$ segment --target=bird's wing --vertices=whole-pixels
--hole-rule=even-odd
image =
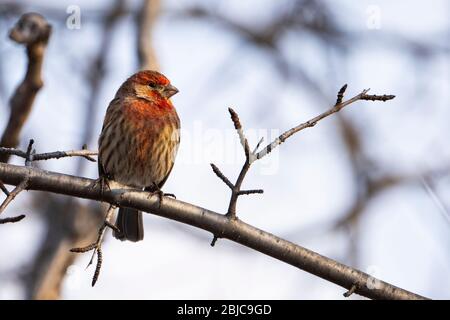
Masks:
[[[99,140],[99,145],[103,135],[106,131],[105,131],[113,122],[114,116],[116,116],[116,112],[119,110],[121,101],[120,102],[120,98],[114,98],[110,103],[105,114],[103,125]],[[98,163],[98,167],[99,177],[105,177],[112,178],[105,170],[102,164],[102,160],[99,152]]]

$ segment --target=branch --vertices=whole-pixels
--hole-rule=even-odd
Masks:
[[[347,87],[346,83],[339,91],[337,95],[337,99],[335,104],[332,108],[321,114],[301,124],[286,131],[260,151],[257,152],[262,139],[257,145],[253,151],[251,151],[247,139],[244,134],[241,122],[237,113],[231,108],[228,109],[233,123],[238,135],[245,154],[246,159],[238,177],[234,184],[223,174],[217,166],[211,164],[213,171],[231,190],[231,195],[228,210],[226,216],[232,219],[236,219],[236,210],[237,200],[239,196],[259,193],[263,193],[262,189],[248,190],[241,190],[242,183],[250,167],[253,162],[262,158],[267,155],[287,139],[296,133],[307,128],[315,126],[321,120],[341,110],[345,107],[359,100],[382,101],[387,101],[396,97],[393,95],[367,95],[369,89],[363,90],[361,93],[346,101],[342,101]],[[215,233],[211,245],[214,246],[218,237]]]
[[[76,253],[84,253],[93,250],[93,253],[87,267],[89,267],[93,262],[94,257],[97,252],[97,263],[92,281],[92,286],[94,286],[98,279],[100,272],[102,264],[103,259],[102,258],[102,251],[101,247],[106,230],[107,226],[115,231],[120,232],[116,226],[110,222],[116,206],[110,205],[105,217],[103,224],[100,228],[98,232],[98,237],[96,241],[89,245],[84,247],[73,248],[69,251]]]
[[[18,194],[27,188],[28,184],[28,178],[25,177],[23,181],[22,181],[10,192],[8,192],[7,196],[0,206],[0,215],[5,210],[8,205],[12,202]],[[21,220],[26,216],[23,215],[19,215],[21,216],[11,217],[13,218],[0,219],[0,224],[11,223],[17,222]]]
[[[43,59],[45,51],[51,31],[51,27],[42,15],[34,13],[28,13],[21,16],[18,22],[10,31],[9,35],[12,40],[27,47],[28,66],[25,77],[21,84],[16,89],[10,101],[11,112],[7,126],[0,140],[0,146],[9,147],[16,147],[19,142],[19,138],[21,130],[31,110],[36,95],[43,85],[42,75],[41,77]],[[0,154],[0,162],[7,162],[9,158],[9,154]]]
[[[80,203],[72,198],[67,198],[64,202],[48,197],[43,197],[38,206],[44,214],[46,232],[43,240],[35,254],[32,264],[27,270],[26,280],[27,295],[29,299],[59,299],[61,295],[62,284],[67,272],[67,268],[74,263],[76,256],[69,252],[70,248],[81,246],[82,241],[94,241],[98,233],[98,225],[103,219],[103,208],[97,203],[92,203],[88,206]],[[94,56],[90,58],[87,64],[88,68],[83,70],[84,82],[88,92],[88,96],[85,106],[82,110],[83,116],[79,126],[84,131],[80,136],[80,144],[91,144],[96,133],[95,128],[97,120],[98,109],[101,105],[100,93],[108,66],[108,58],[111,51],[117,25],[125,15],[130,13],[124,0],[111,1],[111,5],[99,12],[95,20],[100,29],[96,41],[97,48]],[[75,168],[76,175],[83,175],[86,165],[85,159],[79,158]],[[83,20],[89,15],[89,10],[83,10]],[[68,215],[62,214],[70,211]]]
[[[0,163],[0,180],[7,184],[16,185],[28,178],[28,190],[35,190],[51,192],[76,197],[107,202],[113,205],[133,208],[191,225],[236,242],[322,278],[350,290],[353,287],[357,288],[353,292],[374,299],[426,299],[423,297],[374,278],[367,274],[338,262],[252,226],[240,220],[232,220],[221,214],[178,200],[165,198],[161,204],[158,197],[149,197],[149,193],[112,183],[110,190],[102,190],[95,180],[51,172],[33,168]]]
[[[58,159],[66,157],[82,157],[92,162],[96,162],[96,160],[90,156],[97,155],[97,152],[84,149],[81,150],[59,151],[45,153],[35,154],[31,154],[29,161],[33,162],[34,161],[40,161],[54,159]],[[27,153],[19,149],[14,148],[10,148],[0,147],[0,155],[14,155],[22,158],[27,159]]]
[[[341,110],[345,107],[355,102],[360,100],[379,101],[387,101],[395,98],[395,95],[368,95],[367,92],[371,89],[364,89],[361,93],[346,101],[341,102],[346,89],[348,85],[344,85],[341,89],[338,94],[337,102],[332,108],[321,114],[299,125],[288,130],[282,134],[262,150],[256,154],[256,158],[259,159],[267,155],[287,139],[291,136],[298,132],[307,128],[313,127],[321,120]]]
[[[160,9],[160,0],[142,0],[142,6],[138,12],[135,20],[137,29],[137,53],[140,69],[159,70],[159,66],[154,48],[152,44],[153,36],[153,31],[154,25],[158,17]]]

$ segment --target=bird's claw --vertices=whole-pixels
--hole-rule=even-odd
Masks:
[[[98,186],[100,186],[101,198],[103,198],[103,195],[107,187],[108,192],[109,191],[111,190],[108,178],[103,176],[102,176],[97,179],[96,179],[91,187],[91,189],[94,189]]]
[[[147,198],[149,199],[150,198],[155,195],[158,197],[159,201],[159,208],[161,207],[163,199],[163,197],[171,197],[175,199],[177,199],[176,198],[175,194],[169,193],[165,193],[160,189],[159,188],[155,191],[151,192],[150,193]]]

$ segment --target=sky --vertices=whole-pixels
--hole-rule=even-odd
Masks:
[[[229,196],[227,188],[211,171],[209,162],[216,163],[228,177],[235,179],[243,162],[243,154],[227,112],[230,105],[238,112],[253,147],[263,135],[266,141],[325,110],[334,103],[336,92],[344,83],[348,83],[348,98],[366,88],[377,94],[396,94],[395,100],[384,103],[359,102],[341,111],[360,131],[366,153],[385,171],[412,175],[446,163],[450,157],[449,133],[450,69],[448,53],[438,54],[427,60],[415,57],[391,37],[397,34],[410,40],[449,46],[449,4],[445,1],[325,1],[343,29],[358,38],[343,59],[306,34],[288,34],[281,44],[283,55],[319,80],[324,95],[319,97],[307,87],[280,77],[264,52],[251,47],[235,35],[214,24],[186,19],[176,19],[170,13],[195,3],[212,7],[209,1],[182,1],[166,0],[154,32],[154,44],[162,71],[180,91],[173,99],[182,122],[181,143],[175,167],[163,191],[177,194],[177,198],[218,212],[226,212]],[[103,248],[104,261],[100,278],[94,289],[90,286],[93,269],[84,270],[91,255],[83,255],[69,268],[63,287],[63,299],[341,299],[345,289],[227,240],[219,240],[214,249],[210,245],[211,235],[201,230],[149,214],[145,216],[145,240],[138,243],[118,242],[108,235]],[[329,232],[326,227],[345,213],[355,197],[357,185],[350,169],[349,158],[339,137],[336,119],[327,118],[316,126],[291,138],[270,156],[254,165],[244,183],[244,188],[263,188],[265,193],[239,199],[238,216],[245,222],[339,261],[348,263],[348,250],[354,235],[347,231]],[[448,214],[422,187],[419,181],[384,192],[372,200],[358,226],[359,258],[354,266],[392,284],[431,298],[448,299],[450,283],[449,244],[450,226]],[[82,75],[98,47],[99,27],[82,16],[85,11],[109,9],[110,1],[39,1],[23,1],[36,10],[46,5],[65,12],[68,5],[77,4],[81,10],[81,29],[68,30],[63,21],[56,21],[44,66],[44,86],[23,131],[21,147],[33,136],[37,152],[78,149],[81,145],[83,111],[88,96]],[[8,213],[27,212],[27,218],[18,224],[1,227],[0,242],[11,244],[0,249],[0,299],[20,299],[25,294],[17,278],[18,271],[32,257],[43,231],[39,216],[32,214],[32,192],[27,192],[8,207]],[[126,17],[116,27],[112,45],[106,56],[108,63],[97,106],[95,133],[99,134],[105,109],[121,83],[137,69],[132,17]],[[1,77],[6,93],[0,101],[0,129],[7,123],[7,100],[24,74],[26,62],[22,48],[7,39],[7,26],[0,26]],[[218,10],[228,17],[256,28],[289,1],[218,1]],[[42,163],[47,170],[74,174],[77,162],[71,158]],[[437,186],[439,199],[450,199],[450,181],[443,179]],[[98,165],[89,163],[83,175],[95,178]],[[88,143],[89,148],[96,149],[95,139]],[[444,206],[450,207],[450,200],[444,200]],[[130,1],[129,6],[135,6],[139,1]]]

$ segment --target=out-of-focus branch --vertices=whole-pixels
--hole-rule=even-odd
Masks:
[[[29,274],[25,277],[27,289],[28,298],[41,299],[60,299],[60,292],[67,268],[74,262],[76,256],[68,251],[72,248],[80,246],[82,241],[87,240],[93,241],[97,234],[98,225],[102,220],[102,207],[95,203],[88,205],[78,203],[73,197],[62,201],[54,197],[46,197],[39,204],[43,207],[46,229],[45,237],[37,253]],[[80,144],[89,144],[94,136],[94,132],[97,115],[97,106],[106,67],[107,56],[109,52],[114,34],[113,29],[115,25],[126,12],[124,0],[116,0],[111,9],[99,17],[101,29],[98,39],[99,45],[97,53],[86,72],[86,87],[89,93],[85,110],[85,115],[80,127],[84,129]],[[82,175],[86,164],[84,159],[79,159],[76,169],[77,174]],[[60,215],[64,212],[69,212],[69,214]]]
[[[237,219],[231,219],[218,213],[184,202],[166,197],[161,203],[159,196],[153,196],[147,192],[116,184],[111,184],[110,190],[102,190],[95,180],[45,171],[38,169],[0,163],[0,179],[8,184],[16,185],[28,177],[28,189],[51,192],[100,201],[105,201],[113,205],[134,208],[194,226],[241,244],[341,286],[355,293],[374,299],[424,299],[424,297],[386,283],[356,269],[347,266],[338,262],[252,226]]]
[[[152,43],[153,37],[153,29],[160,10],[160,0],[142,0],[142,6],[137,15],[136,21],[137,27],[137,52],[140,68],[141,69],[159,70],[159,66],[155,51]]]
[[[10,31],[10,38],[14,41],[25,46],[27,54],[28,62],[25,78],[15,91],[10,101],[10,107],[11,111],[8,123],[0,141],[0,146],[5,147],[16,147],[18,144],[21,130],[31,111],[33,103],[38,92],[43,85],[42,74],[42,67],[45,50],[51,33],[51,26],[42,16],[36,13],[25,13]],[[10,155],[5,153],[0,156],[0,162],[7,162]]]
[[[96,108],[98,103],[98,99],[100,95],[101,86],[105,72],[107,59],[107,54],[109,53],[114,33],[112,30],[115,25],[124,14],[124,9],[125,5],[123,0],[116,0],[115,4],[107,14],[103,17],[101,33],[99,38],[100,40],[100,44],[97,53],[86,72],[87,87],[89,91],[89,96],[85,110],[85,116],[83,122],[84,133],[81,139],[81,144],[89,144],[94,135],[95,124],[97,117]],[[84,167],[84,161],[79,161],[76,172],[80,175]]]

